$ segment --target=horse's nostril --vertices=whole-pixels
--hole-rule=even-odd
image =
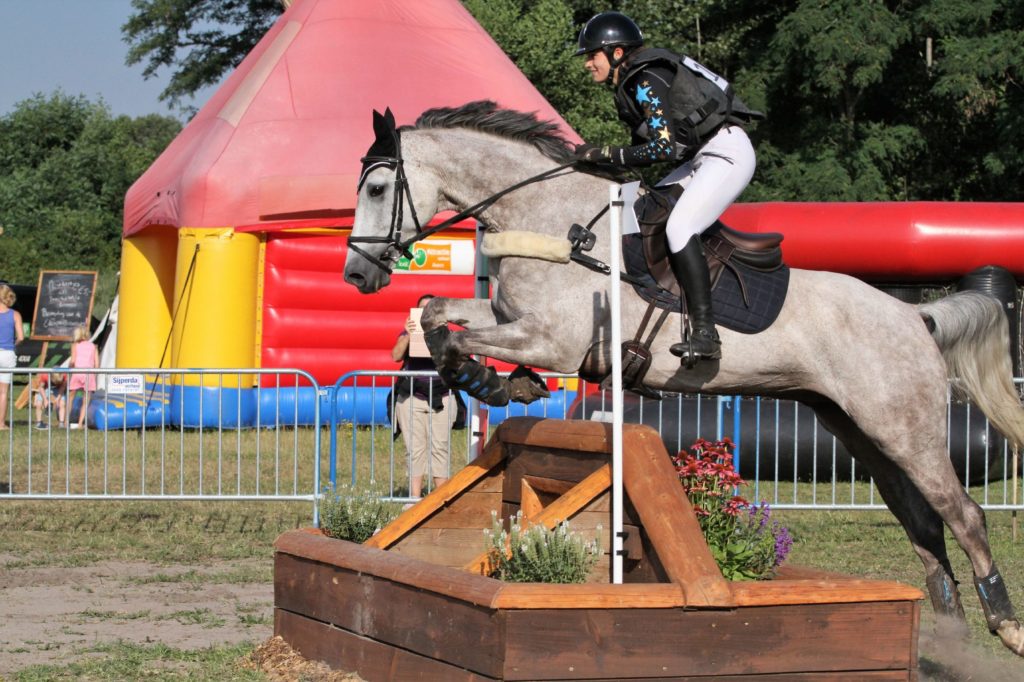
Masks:
[[[365,278],[362,274],[356,273],[346,273],[344,276],[344,280],[350,284],[357,286],[361,285],[365,282]]]

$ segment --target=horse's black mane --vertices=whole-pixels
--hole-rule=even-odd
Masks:
[[[412,128],[421,129],[462,127],[489,133],[510,139],[530,144],[547,157],[559,163],[564,163],[570,160],[573,150],[573,145],[563,138],[553,122],[539,120],[535,114],[499,108],[494,101],[483,100],[468,103],[459,107],[430,109],[422,113]]]

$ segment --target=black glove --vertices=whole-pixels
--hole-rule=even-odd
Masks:
[[[606,163],[612,160],[609,146],[600,147],[596,145],[588,143],[583,143],[575,147],[575,160],[590,163]]]

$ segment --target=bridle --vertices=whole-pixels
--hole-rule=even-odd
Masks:
[[[400,130],[392,130],[394,155],[369,154],[361,159],[363,170],[357,188],[359,192],[371,171],[383,166],[395,171],[390,229],[386,236],[348,236],[348,248],[357,253],[388,274],[392,273],[394,265],[402,254],[411,260],[413,256],[409,248],[414,243],[470,217],[479,218],[479,213],[491,206],[504,196],[525,186],[554,177],[578,162],[573,160],[523,180],[492,195],[434,226],[424,228],[416,213],[402,155]],[[416,234],[407,240],[400,239],[406,201],[416,229]],[[382,244],[389,245],[379,258],[371,254],[357,244]]]

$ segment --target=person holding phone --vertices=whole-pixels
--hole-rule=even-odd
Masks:
[[[396,426],[401,430],[405,442],[410,475],[410,498],[422,497],[424,476],[430,474],[435,488],[448,480],[451,430],[457,413],[455,400],[439,377],[403,377],[396,380],[393,392],[395,402],[393,413]],[[410,353],[411,340],[417,335],[422,336],[417,313],[434,295],[426,294],[419,298],[416,308],[412,310],[392,350],[392,359],[402,363],[402,371],[436,371],[432,359],[426,354]]]

